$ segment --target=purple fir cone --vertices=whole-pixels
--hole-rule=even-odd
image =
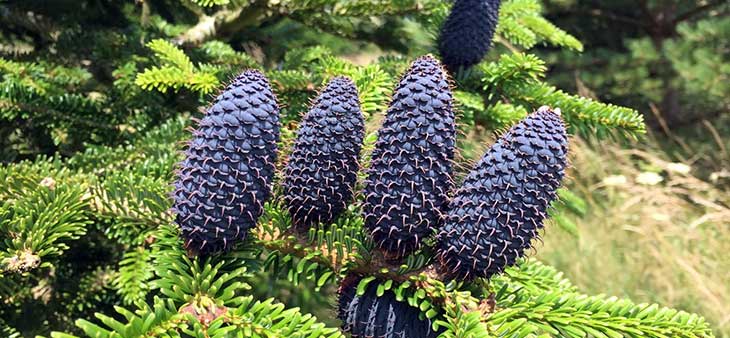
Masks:
[[[361,278],[351,275],[342,280],[338,293],[339,297],[338,318],[343,322],[342,327],[343,331],[350,333],[352,338],[398,338],[407,337],[434,338],[438,336],[439,332],[433,330],[432,323],[429,319],[419,319],[420,309],[412,307],[406,302],[397,301],[394,293],[388,289],[381,297],[377,296],[378,283],[374,282],[369,283],[363,296],[357,296],[357,286]]]
[[[256,70],[247,70],[234,79],[217,98],[193,132],[193,138],[189,143],[175,183],[173,211],[176,215],[176,222],[181,228],[186,248],[203,255],[228,250],[235,243],[244,240],[249,229],[254,227],[270,194],[270,187],[274,175],[279,135],[279,108],[268,81],[262,73]]]
[[[352,198],[359,168],[359,156],[364,135],[364,122],[357,91],[354,83],[348,77],[335,77],[325,86],[300,124],[294,146],[286,167],[286,177],[284,183],[284,197],[295,227],[307,228],[313,225],[331,222],[344,210]]]
[[[501,0],[455,0],[450,13],[442,27],[438,41],[438,49],[444,63],[450,72],[454,72],[461,68],[466,69],[480,62],[488,52],[491,47],[493,37],[498,23]]]
[[[567,163],[568,141],[565,126],[558,110],[552,110],[548,107],[542,107],[514,126],[494,144],[468,175],[450,204],[450,210],[445,224],[438,234],[437,255],[442,271],[454,278],[465,280],[476,278],[488,278],[514,264],[531,246],[531,241],[538,236],[551,202],[557,198],[557,191],[564,176]]]
[[[395,90],[383,124],[380,129],[365,183],[363,209],[365,224],[377,246],[386,253],[386,258],[393,259],[405,256],[419,248],[423,239],[432,235],[442,222],[448,203],[448,194],[453,184],[451,178],[455,139],[455,122],[448,76],[438,60],[430,56],[424,56],[414,61],[401,79]]]

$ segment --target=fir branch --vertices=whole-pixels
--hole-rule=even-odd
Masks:
[[[0,318],[0,333],[3,337],[12,338],[22,338],[22,335],[14,328],[8,325],[4,320]]]
[[[437,275],[429,260],[411,260],[398,264],[391,263],[378,251],[374,249],[362,227],[362,219],[357,210],[352,207],[333,224],[310,230],[306,233],[299,232],[292,228],[288,213],[278,201],[267,203],[265,211],[259,221],[259,226],[253,230],[259,245],[270,251],[264,262],[265,267],[289,262],[287,265],[279,266],[275,270],[287,269],[290,280],[296,283],[292,275],[306,272],[305,278],[318,281],[318,287],[322,286],[325,282],[350,273],[371,276],[401,282],[423,273],[433,277]]]
[[[708,325],[700,316],[666,308],[661,308],[655,304],[635,304],[629,301],[601,296],[587,296],[575,293],[567,293],[562,290],[549,290],[536,294],[523,292],[507,293],[497,299],[499,310],[488,317],[489,322],[499,336],[508,336],[518,334],[522,336],[529,334],[539,335],[543,334],[571,337],[674,337],[688,338],[713,337]]]
[[[67,242],[78,238],[86,232],[86,226],[91,223],[88,217],[88,199],[82,186],[57,182],[52,176],[33,182],[17,182],[14,176],[3,176],[0,171],[0,176],[3,180],[3,186],[10,188],[6,199],[0,203],[0,231],[3,235],[3,241],[0,245],[0,252],[2,252],[2,271],[11,272],[24,272],[40,266],[52,266],[51,262],[45,259],[60,256],[68,247]]]
[[[150,288],[158,291],[163,295],[180,303],[197,304],[201,302],[212,302],[217,306],[239,305],[239,293],[252,287],[243,280],[251,276],[250,270],[256,270],[259,266],[253,261],[259,249],[251,247],[240,247],[234,252],[225,255],[205,258],[189,257],[183,248],[182,240],[179,236],[179,229],[173,225],[164,225],[154,234],[153,253],[154,266],[164,266],[168,269],[155,271],[157,278],[151,282]]]
[[[465,311],[457,306],[456,307],[452,307],[445,319],[436,321],[436,325],[437,325],[445,329],[443,333],[438,337],[447,338],[490,338],[495,337],[490,333],[488,325],[484,322],[482,313],[478,311]]]
[[[189,0],[191,1],[197,5],[203,7],[221,6],[226,5],[230,3],[230,0]]]
[[[83,152],[78,153],[69,159],[66,164],[73,170],[91,173],[101,176],[118,171],[126,171],[137,177],[149,176],[149,178],[161,178],[170,179],[173,173],[174,166],[181,160],[180,155],[177,151],[180,149],[179,144],[190,134],[186,129],[191,122],[188,116],[184,114],[177,117],[170,119],[141,136],[130,145],[113,146],[90,146]]]
[[[478,115],[474,118],[479,122],[480,125],[484,125],[492,127],[491,129],[496,130],[507,128],[528,115],[528,111],[525,107],[502,102],[498,102],[493,105],[489,106],[488,109],[480,111]]]
[[[154,276],[154,268],[151,264],[151,260],[152,256],[151,252],[144,247],[137,247],[125,253],[122,259],[119,263],[119,271],[113,282],[115,288],[126,305],[139,304],[143,303],[150,288],[149,282]]]
[[[516,265],[505,270],[504,274],[495,277],[490,280],[490,286],[498,290],[503,293],[515,292],[519,290],[524,290],[532,294],[537,294],[548,291],[572,292],[576,292],[577,288],[567,279],[563,275],[563,273],[534,259],[524,259]],[[502,294],[498,292],[497,297],[501,298]]]
[[[172,300],[164,300],[156,298],[152,307],[147,307],[133,312],[121,307],[116,307],[116,311],[125,319],[120,320],[112,317],[97,313],[96,316],[105,326],[98,325],[86,320],[78,320],[77,324],[88,337],[103,338],[170,336],[196,336],[195,331],[207,337],[240,336],[269,337],[317,337],[336,338],[345,337],[335,328],[328,328],[311,315],[300,313],[297,308],[286,309],[283,305],[271,299],[256,301],[250,296],[239,298],[237,308],[217,307],[209,304],[192,307],[185,306],[178,310]],[[57,338],[69,338],[74,336],[55,332],[51,336]]]
[[[600,103],[587,98],[568,94],[552,86],[542,83],[534,83],[517,90],[514,97],[530,106],[547,105],[561,109],[565,121],[571,126],[578,129],[584,135],[589,135],[591,131],[596,135],[600,136],[611,130],[616,130],[631,133],[637,133],[641,134],[646,132],[643,116],[633,109],[621,107],[610,104]]]
[[[645,127],[642,115],[632,109],[601,103],[585,98],[568,94],[540,81],[546,69],[543,61],[532,55],[519,53],[508,55],[502,55],[499,61],[481,65],[483,76],[484,89],[490,93],[488,97],[492,100],[502,99],[521,104],[528,110],[544,105],[560,108],[564,119],[572,128],[586,135],[595,134],[601,135],[606,133],[610,130],[618,130],[625,133],[645,133]]]
[[[317,318],[308,314],[301,314],[297,308],[285,309],[284,305],[274,302],[273,299],[268,299],[262,302],[257,300],[255,303],[251,297],[247,297],[242,300],[242,304],[219,321],[230,323],[236,329],[225,331],[233,334],[236,332],[254,332],[262,336],[283,337],[293,337],[297,336],[306,337],[321,337],[334,338],[345,337],[335,328],[328,328],[323,324],[317,322]]]
[[[259,68],[260,66],[257,61],[247,54],[236,51],[229,45],[221,41],[208,41],[200,47],[212,61],[217,64],[230,66],[234,65],[246,68]]]
[[[168,333],[174,333],[187,327],[187,323],[185,315],[178,312],[175,305],[171,299],[165,300],[155,298],[153,307],[146,307],[133,312],[121,307],[115,307],[115,310],[124,318],[124,322],[109,316],[98,313],[94,316],[103,323],[104,327],[83,319],[76,320],[76,324],[88,337],[104,338],[139,337],[165,335]],[[75,337],[70,335],[54,332],[51,337],[58,338],[66,338]]]
[[[175,43],[179,45],[190,44],[199,44],[206,41],[207,39],[215,37],[221,29],[221,26],[231,23],[239,19],[243,11],[243,7],[236,9],[223,9],[216,12],[211,15],[201,14],[198,18],[198,22],[196,25],[180,34],[174,39]]]
[[[197,24],[180,35],[174,40],[177,45],[199,44],[216,37],[220,38],[249,26],[255,25],[268,15],[266,1],[254,1],[246,6],[237,6],[234,8],[225,8],[217,11],[211,15],[207,15],[203,13],[199,15]],[[215,1],[227,1],[225,0],[212,0]]]
[[[542,4],[537,0],[510,0],[503,3],[500,10],[500,15],[499,24],[497,28],[497,34],[503,37],[508,41],[529,49],[535,46],[539,42],[544,41],[554,45],[568,48],[579,51],[583,51],[583,46],[577,39],[548,21],[542,17]]]
[[[170,89],[178,90],[182,88],[187,88],[205,95],[211,93],[219,86],[219,81],[213,72],[206,71],[200,67],[195,67],[187,55],[181,50],[165,40],[159,39],[150,41],[147,45],[162,62],[163,66],[154,66],[137,75],[134,83],[146,90],[155,89],[164,92]]]
[[[153,230],[163,224],[169,223],[173,217],[168,213],[171,203],[168,196],[169,192],[169,181],[138,175],[129,171],[116,171],[92,188],[92,206],[97,217],[101,220],[107,220],[109,224],[104,227],[103,231],[112,239],[126,245],[141,245],[147,240]]]

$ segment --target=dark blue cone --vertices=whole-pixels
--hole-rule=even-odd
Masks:
[[[438,47],[443,63],[452,73],[461,68],[465,69],[480,62],[491,48],[492,41],[499,19],[500,0],[456,0],[448,17],[442,27],[438,42]]]
[[[404,337],[435,338],[440,334],[433,330],[431,321],[427,319],[419,319],[420,309],[408,305],[408,303],[397,301],[393,292],[389,290],[377,298],[377,291],[378,283],[370,282],[363,296],[357,296],[356,291],[360,278],[355,276],[347,276],[341,284],[339,291],[339,302],[338,317],[343,323],[343,331],[350,333],[353,338],[399,338]]]
[[[173,210],[176,214],[176,222],[181,228],[186,247],[195,252],[206,254],[227,250],[236,242],[244,240],[249,229],[253,228],[262,212],[264,203],[268,199],[275,168],[279,135],[279,108],[267,80],[263,74],[255,70],[247,70],[238,76],[217,98],[198,125],[188,146],[175,183]]]
[[[357,91],[353,82],[348,77],[336,77],[330,81],[317,98],[310,110],[303,118],[298,130],[293,150],[288,160],[284,185],[284,196],[295,226],[305,228],[318,223],[329,223],[343,211],[352,198],[359,168],[358,160],[364,135],[364,123]]]
[[[363,210],[366,228],[370,231],[373,241],[384,251],[389,259],[402,257],[418,249],[423,239],[431,235],[441,225],[448,202],[448,193],[452,187],[451,175],[455,140],[455,123],[452,108],[452,97],[447,75],[437,60],[428,55],[415,60],[401,79],[396,88],[384,122],[379,132],[367,178],[365,182]]]
[[[446,223],[438,235],[438,259],[442,270],[454,278],[466,280],[481,277],[488,278],[514,264],[531,246],[531,241],[538,236],[551,202],[557,198],[556,192],[561,183],[567,163],[568,140],[564,124],[559,114],[547,107],[542,107],[513,127],[497,141],[468,175],[452,201]]]

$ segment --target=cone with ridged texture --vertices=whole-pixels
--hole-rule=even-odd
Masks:
[[[450,203],[450,209],[444,226],[437,236],[437,255],[441,270],[450,277],[465,280],[481,277],[488,278],[514,264],[531,246],[531,240],[537,238],[551,202],[557,198],[556,192],[562,181],[567,163],[568,139],[564,125],[558,110],[542,107],[514,126],[493,145],[468,175]]]
[[[396,259],[411,253],[419,248],[423,239],[431,235],[442,222],[448,202],[448,194],[452,187],[451,175],[455,140],[455,123],[448,77],[438,60],[430,56],[424,56],[414,61],[400,80],[395,90],[383,124],[380,129],[365,183],[363,209],[365,224],[377,246],[385,253],[387,259]]]
[[[216,99],[199,122],[185,152],[185,158],[180,166],[175,183],[173,210],[186,246],[189,250],[203,255],[227,250],[236,242],[244,240],[249,229],[255,226],[257,219],[263,211],[263,206],[270,194],[270,187],[274,174],[279,134],[279,108],[268,81],[260,71],[247,70],[234,79]]]
[[[285,200],[295,226],[302,229],[318,223],[327,223],[333,221],[345,208],[353,196],[353,189],[356,182],[359,165],[358,159],[364,135],[364,121],[360,106],[357,89],[352,81],[346,77],[336,77],[325,86],[302,121],[297,132],[297,137],[286,167],[286,178],[283,185]]]
[[[338,306],[338,317],[343,323],[343,331],[350,333],[353,338],[396,338],[407,337],[434,338],[438,336],[439,332],[434,331],[429,319],[419,319],[420,312],[418,308],[412,307],[405,302],[397,301],[394,293],[388,289],[381,297],[377,296],[378,283],[374,282],[369,283],[364,294],[360,296],[357,295],[357,286],[361,278],[357,276],[349,275],[340,283]]]
[[[490,49],[499,18],[500,0],[455,0],[450,13],[442,27],[438,41],[438,48],[443,62],[450,71],[454,72],[461,68],[466,69],[480,62]]]

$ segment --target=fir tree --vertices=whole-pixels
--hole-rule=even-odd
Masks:
[[[360,170],[352,204],[338,211],[336,219],[295,229],[282,189],[287,158],[295,142],[297,125],[319,89],[332,79],[346,75],[355,85],[366,126],[376,125],[387,109],[392,89],[412,61],[425,54],[436,54],[438,33],[449,12],[450,3],[433,0],[373,1],[287,1],[184,0],[122,2],[85,0],[52,2],[33,1],[5,3],[0,10],[0,147],[4,165],[0,167],[0,333],[10,337],[44,335],[54,337],[343,337],[330,294],[346,276],[358,276],[345,286],[348,297],[395,306],[444,337],[712,337],[709,326],[700,315],[609,297],[584,295],[556,270],[533,259],[521,259],[502,273],[468,282],[447,279],[436,270],[435,230],[416,251],[395,261],[385,259],[364,225],[361,192],[366,170]],[[191,128],[214,97],[234,76],[251,67],[266,75],[281,107],[281,125],[271,194],[247,237],[226,245],[226,252],[195,256],[186,251],[171,194],[178,164],[185,158],[181,145],[192,138]],[[502,3],[491,53],[469,70],[456,73],[450,83],[460,129],[504,130],[544,104],[561,110],[569,134],[634,136],[644,132],[643,120],[636,111],[563,92],[544,81],[546,63],[529,51],[539,42],[571,50],[582,50],[580,42],[543,18],[538,0],[507,0]],[[391,53],[360,66],[342,56],[356,49],[352,41],[367,42]],[[376,128],[366,128],[359,164],[368,169],[377,137]],[[568,206],[558,205],[549,213],[558,220],[576,197],[561,189],[558,194]],[[457,162],[477,157],[463,147]],[[454,182],[460,182],[465,173],[455,172]]]

